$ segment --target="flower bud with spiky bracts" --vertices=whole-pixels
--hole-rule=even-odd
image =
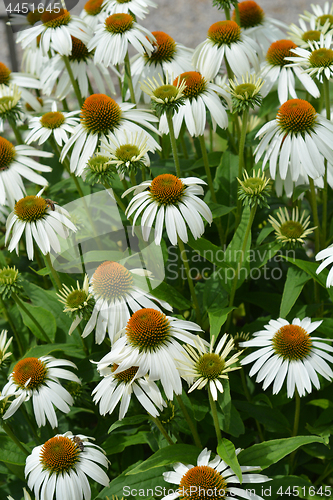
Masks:
[[[231,9],[232,5],[234,8],[238,4],[238,0],[213,0],[213,6],[219,9],[224,9],[225,7],[229,9]]]
[[[22,279],[19,274],[19,272],[14,266],[12,267],[8,266],[1,269],[0,272],[0,294],[3,299],[7,299],[11,297],[12,293],[18,294],[22,288],[22,284],[21,286]]]
[[[237,179],[239,183],[238,192],[238,198],[242,201],[244,206],[252,207],[256,204],[260,207],[270,207],[267,203],[267,198],[271,189],[270,180],[269,178],[266,178],[264,172],[260,176],[260,170],[259,168],[257,175],[254,169],[252,177],[249,177],[248,173],[245,171],[243,175],[243,180]]]
[[[260,106],[262,101],[262,97],[260,91],[264,83],[261,78],[258,78],[254,75],[250,75],[249,76],[247,72],[246,77],[242,76],[242,83],[239,83],[235,76],[233,80],[229,79],[229,87],[225,90],[230,93],[232,98],[233,110],[234,113],[241,113],[248,110],[250,108],[254,109],[255,106]]]
[[[183,80],[178,78],[173,83],[169,83],[169,78],[167,73],[164,81],[159,73],[160,84],[154,76],[153,79],[148,78],[143,82],[140,83],[141,90],[151,97],[151,103],[153,108],[160,117],[164,113],[171,113],[171,116],[177,111],[180,106],[184,105],[185,99],[183,92],[186,86],[186,82]]]
[[[84,171],[85,177],[85,182],[93,185],[97,183],[104,184],[111,184],[115,177],[117,173],[115,166],[110,162],[110,158],[106,156],[101,155],[97,155],[90,158]]]
[[[74,319],[69,331],[70,336],[82,319],[87,320],[89,319],[92,313],[95,303],[93,296],[89,292],[89,282],[88,277],[86,274],[81,288],[78,281],[76,290],[72,285],[71,289],[64,285],[57,295],[59,297],[59,301],[64,305],[64,312],[68,313]]]

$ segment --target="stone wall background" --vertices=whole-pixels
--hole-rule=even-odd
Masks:
[[[223,11],[218,10],[212,6],[212,0],[154,0],[158,7],[157,9],[151,9],[150,14],[141,23],[146,27],[152,31],[160,30],[165,32],[172,36],[176,41],[193,48],[205,39],[207,31],[210,25],[219,20],[224,19]],[[293,22],[297,23],[299,13],[301,13],[305,10],[311,10],[311,0],[258,0],[259,5],[262,7],[268,17],[273,17],[281,20],[289,24]],[[0,60],[11,68],[8,43],[6,35],[6,28],[4,22],[0,22]],[[79,13],[87,0],[80,0],[77,6],[73,9],[73,13]],[[5,13],[5,6],[3,0],[0,0],[0,15]],[[314,3],[324,6],[324,0],[320,0]],[[20,57],[20,50],[17,46],[18,60]]]

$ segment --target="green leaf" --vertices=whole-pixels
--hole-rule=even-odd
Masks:
[[[292,199],[292,201],[296,201],[300,195],[306,192],[308,192],[309,188],[309,185],[305,185],[301,184],[302,185],[295,186],[294,189]]]
[[[185,444],[176,444],[172,446],[168,446],[159,450],[151,456],[145,461],[130,471],[129,471],[127,475],[132,475],[147,471],[154,468],[163,466],[179,462],[186,464],[196,463],[197,457],[201,450],[194,446]]]
[[[237,189],[238,181],[237,183],[239,157],[233,154],[228,150],[223,153],[220,163],[217,168],[215,178],[213,183],[218,185],[218,189],[217,198],[223,200],[224,205],[231,206],[235,206],[237,203]]]
[[[63,343],[61,344],[55,344],[37,345],[28,350],[24,356],[24,358],[29,357],[35,357],[40,358],[38,357],[46,356],[52,352],[57,351],[63,351],[66,355],[70,356],[74,356],[81,353],[80,349],[73,344],[67,344]]]
[[[209,153],[208,154],[208,160],[210,168],[218,166],[221,160],[221,149],[220,151],[216,151]],[[196,168],[204,167],[204,162],[203,158],[200,158],[192,165],[191,170],[198,169]]]
[[[297,436],[295,437],[272,440],[257,444],[254,445],[244,450],[239,454],[238,458],[241,465],[259,466],[264,469],[277,462],[297,449],[301,446],[312,443],[318,443],[325,444],[323,439],[317,436]]]
[[[190,308],[191,304],[176,288],[171,286],[165,282],[163,282],[152,291],[152,295],[158,299],[167,301],[171,306],[175,307],[180,310],[184,310]]]
[[[250,252],[250,258],[249,256],[250,265],[251,269],[258,269],[264,266],[278,253],[281,248],[282,244],[275,242],[269,242],[258,247],[254,249]]]
[[[207,240],[202,237],[196,240],[195,240],[191,234],[189,234],[189,238],[188,242],[189,246],[195,250],[204,258],[215,265],[222,268],[229,268],[230,266],[225,260],[225,252],[219,247]]]
[[[285,318],[292,308],[299,296],[302,291],[305,284],[311,279],[309,275],[305,272],[301,270],[297,269],[293,267],[289,267],[285,284],[282,297],[280,308],[280,317]]]
[[[57,329],[56,321],[52,313],[42,307],[38,306],[34,306],[28,303],[24,303],[24,305],[37,322],[43,329],[46,333],[51,341],[52,343],[55,338],[56,329]],[[35,336],[37,338],[44,341],[46,340],[41,331],[28,315],[20,308],[19,309],[20,313],[22,317],[23,322],[31,331]]]
[[[115,422],[111,425],[108,431],[108,433],[110,433],[116,429],[124,426],[133,425],[139,424],[148,420],[148,416],[146,415],[136,415],[132,416],[129,416]]]
[[[210,338],[214,337],[212,336],[214,336],[216,340],[218,336],[221,328],[226,321],[228,316],[229,312],[237,308],[235,307],[226,307],[228,308],[218,309],[213,309],[211,312],[209,309],[208,313],[210,325]]]
[[[271,408],[266,405],[260,404],[256,404],[245,401],[234,401],[235,406],[239,411],[247,413],[249,417],[253,417],[266,427],[264,428],[271,432],[279,432],[284,433],[289,427],[289,423],[285,416],[276,408]]]
[[[221,443],[217,446],[217,452],[219,455],[225,462],[233,471],[237,476],[241,484],[242,482],[242,474],[240,466],[235,451],[235,447],[232,442],[224,438],[223,438]]]
[[[156,495],[156,498],[162,498],[163,488],[169,485],[163,480],[163,473],[167,469],[164,467],[159,467],[139,474],[130,475],[131,469],[130,467],[115,479],[105,488],[100,492],[95,500],[111,500],[114,496],[119,498],[136,498],[140,500],[144,500],[152,497]],[[161,491],[158,496],[159,489]]]
[[[0,461],[6,463],[18,465],[25,465],[26,460],[26,456],[17,446],[7,435],[0,435]]]
[[[266,237],[274,231],[274,228],[270,225],[268,225],[264,227],[259,234],[257,239],[256,244],[258,246],[264,241]]]
[[[105,440],[103,444],[103,449],[107,455],[117,454],[123,452],[126,447],[135,445],[140,444],[146,444],[148,439],[148,434],[151,434],[150,431],[140,431],[133,434],[123,434],[125,433],[114,434]]]
[[[208,204],[212,212],[213,218],[214,219],[218,217],[222,217],[222,216],[226,215],[232,211],[237,207],[233,206],[230,207],[216,203],[210,202]]]

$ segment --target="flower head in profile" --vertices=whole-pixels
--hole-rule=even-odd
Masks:
[[[119,366],[112,372],[116,375],[130,369],[138,368],[136,374],[137,378],[148,375],[149,379],[153,381],[160,380],[165,393],[168,399],[173,400],[173,394],[181,394],[182,389],[180,369],[186,352],[180,342],[195,346],[196,336],[189,332],[193,331],[200,332],[201,328],[197,324],[187,321],[180,320],[166,315],[157,309],[143,308],[138,310],[131,316],[126,325],[119,333],[118,338],[112,347],[110,352],[103,357],[99,363],[100,371],[115,363]]]
[[[109,136],[113,137],[116,132],[126,130],[128,133],[143,132],[143,127],[158,133],[152,123],[158,121],[158,118],[148,111],[144,111],[137,109],[132,109],[136,105],[125,102],[118,104],[110,97],[104,94],[91,94],[84,102],[81,111],[80,122],[76,127],[72,136],[69,141],[65,144],[61,154],[60,160],[63,161],[69,150],[74,145],[70,161],[71,171],[76,173],[76,175],[81,175],[88,161],[94,154],[100,140]],[[159,146],[152,136],[147,134],[149,147],[159,148]]]
[[[64,306],[64,312],[69,314],[74,319],[69,331],[70,336],[82,319],[88,320],[90,318],[94,305],[94,300],[91,293],[89,291],[89,280],[87,275],[85,275],[83,283],[81,287],[78,281],[76,290],[72,285],[71,288],[64,284],[57,294],[59,300]]]
[[[41,107],[36,97],[30,92],[26,89],[41,89],[41,83],[38,78],[32,75],[27,73],[23,73],[13,72],[2,62],[0,62],[0,85],[4,85],[8,87],[12,84],[17,86],[19,91],[21,92],[21,96],[22,100],[28,104],[30,104],[33,109],[40,111]]]
[[[193,177],[185,178],[179,178],[171,174],[163,174],[158,176],[153,180],[144,181],[139,186],[128,189],[123,196],[134,190],[134,196],[127,207],[126,214],[128,218],[135,212],[133,223],[133,231],[137,219],[141,214],[141,227],[144,240],[147,241],[154,222],[155,220],[155,243],[160,245],[165,222],[167,234],[173,246],[177,244],[177,236],[183,241],[187,243],[188,239],[186,224],[187,223],[195,239],[201,236],[204,231],[204,225],[201,216],[204,217],[211,225],[212,219],[212,215],[209,207],[196,195],[203,195],[203,190],[200,184],[206,184],[201,179]]]
[[[106,11],[111,14],[118,13],[133,13],[135,17],[140,19],[144,19],[149,12],[149,7],[157,8],[157,4],[151,0],[104,0],[103,6]]]
[[[246,35],[257,42],[262,48],[265,53],[271,43],[285,36],[284,32],[287,27],[283,22],[267,16],[259,4],[252,0],[246,0],[238,3],[238,8],[240,21],[240,25]],[[232,17],[232,21],[236,21],[236,10],[234,10]]]
[[[72,134],[75,126],[77,125],[79,118],[74,115],[79,115],[79,111],[66,112],[58,111],[55,100],[52,104],[52,111],[46,113],[39,117],[32,117],[30,120],[29,127],[30,131],[25,140],[27,144],[38,141],[38,145],[42,144],[52,137],[60,147],[68,141],[68,133]]]
[[[12,372],[9,377],[9,381],[4,387],[1,393],[1,400],[7,397],[15,397],[3,417],[3,419],[8,419],[14,414],[23,403],[28,401],[32,398],[33,407],[36,420],[38,427],[45,426],[48,420],[52,428],[57,427],[58,422],[54,406],[64,413],[68,413],[73,402],[73,398],[69,393],[61,384],[58,379],[70,380],[80,383],[78,377],[69,370],[62,367],[69,367],[76,368],[76,364],[64,359],[56,359],[51,356],[44,356],[39,358],[31,357],[27,357],[20,360],[14,367]]]
[[[251,178],[245,170],[243,176],[243,180],[237,179],[239,183],[238,192],[238,198],[242,201],[244,205],[252,207],[257,204],[260,207],[268,207],[267,200],[269,194],[271,190],[270,179],[266,177],[264,172],[260,173],[260,168],[257,174],[254,169]]]
[[[47,441],[42,445],[36,446],[26,460],[25,473],[28,486],[34,493],[37,499],[46,498],[45,492],[47,492],[47,500],[62,500],[72,498],[76,500],[87,500],[91,498],[91,491],[88,478],[104,486],[109,486],[109,479],[104,470],[108,468],[108,461],[103,450],[89,440],[92,439],[82,434],[74,435],[69,431],[64,434],[58,434]]]
[[[166,309],[172,311],[171,306],[163,300],[159,300],[138,286],[135,280],[135,276],[145,276],[148,280],[150,275],[148,271],[140,269],[135,269],[129,270],[120,263],[112,261],[105,261],[97,267],[91,278],[89,292],[96,302],[90,318],[83,332],[83,337],[88,336],[95,328],[95,339],[97,344],[103,343],[107,330],[112,344],[118,332],[125,327],[131,315],[130,311],[134,312],[142,307],[151,307],[159,310],[158,305],[154,301]]]
[[[325,36],[331,32],[332,28],[328,18],[324,24],[325,25],[318,24],[314,18],[309,19],[309,27],[307,24],[301,17],[299,20],[299,26],[293,23],[289,26],[290,32],[289,30],[288,34],[291,40],[295,43],[297,47],[305,48],[309,48],[309,43],[315,42],[319,42],[321,35]]]
[[[257,54],[259,51],[259,47],[256,42],[250,39],[236,22],[231,20],[215,22],[209,29],[207,35],[207,39],[196,48],[193,55],[193,64],[196,70],[200,72],[208,81],[216,77],[224,60],[229,64],[234,74],[239,78],[243,75],[251,72],[251,65],[257,72],[259,69],[259,60]]]
[[[318,274],[325,268],[332,264],[333,260],[333,245],[330,245],[325,249],[319,252],[315,257],[316,261],[318,261],[322,260],[321,264],[317,267],[316,274]],[[332,267],[329,272],[327,278],[326,285],[327,289],[333,285],[333,267]]]
[[[183,105],[185,100],[183,92],[186,86],[185,80],[176,80],[173,84],[169,82],[169,78],[167,73],[164,81],[159,73],[159,82],[154,76],[152,79],[148,78],[139,84],[143,92],[149,96],[150,96],[152,102],[152,106],[160,116],[163,112],[173,112],[177,111],[179,107]]]
[[[315,227],[309,228],[310,222],[310,215],[305,218],[305,211],[302,212],[301,217],[299,217],[299,212],[298,207],[292,209],[292,214],[291,217],[286,207],[280,207],[277,216],[278,220],[274,218],[270,215],[268,219],[275,231],[276,239],[284,244],[289,244],[293,246],[300,244],[304,244],[305,239],[314,231]]]
[[[236,474],[218,455],[212,460],[210,460],[211,452],[206,447],[199,455],[197,459],[197,465],[177,463],[173,465],[174,471],[162,473],[166,482],[179,485],[178,489],[174,492],[162,498],[162,500],[173,500],[177,498],[186,498],[189,500],[196,500],[201,497],[209,497],[213,500],[235,498],[236,500],[243,499],[251,499],[252,495],[242,486]],[[270,481],[270,478],[264,475],[253,473],[262,470],[257,466],[240,466],[243,483],[260,483]],[[256,500],[263,500],[261,496],[255,495]],[[240,448],[236,450],[236,456],[241,452]],[[200,491],[200,496],[197,492]]]
[[[104,185],[111,184],[115,177],[117,173],[117,169],[111,162],[111,157],[100,154],[94,154],[88,161],[82,175],[86,183],[93,185],[99,183]]]
[[[10,84],[9,86],[2,84],[0,87],[0,132],[3,132],[4,128],[3,126],[6,119],[15,122],[23,118],[22,110],[20,105],[21,93],[17,86]]]
[[[144,376],[138,376],[139,367],[133,366],[121,372],[115,373],[118,367],[118,363],[113,363],[107,367],[103,362],[101,369],[99,363],[96,366],[103,378],[95,388],[92,393],[95,404],[99,404],[99,410],[101,415],[111,414],[120,401],[119,416],[119,420],[123,419],[129,407],[132,394],[134,394],[140,403],[147,412],[155,418],[166,404],[163,399],[159,389],[155,382]]]
[[[223,379],[228,379],[228,373],[241,367],[235,366],[241,352],[235,354],[227,359],[228,355],[234,346],[233,338],[228,340],[228,335],[224,334],[213,351],[215,340],[213,335],[209,348],[198,335],[195,341],[195,348],[190,345],[185,346],[187,353],[187,358],[181,369],[181,373],[190,379],[194,379],[194,383],[191,386],[188,392],[206,387],[209,389],[214,400],[217,400],[218,391],[224,393],[222,382]]]
[[[155,38],[151,32],[136,22],[133,16],[129,13],[115,13],[110,15],[105,14],[103,18],[103,22],[96,27],[94,35],[88,44],[88,51],[94,50],[94,63],[100,63],[107,67],[111,64],[115,65],[123,63],[128,52],[129,44],[133,46],[135,50],[142,54],[146,53],[150,54],[153,50],[153,45]]]
[[[245,78],[242,74],[242,83],[239,83],[238,79],[235,76],[234,80],[229,80],[229,87],[225,90],[231,94],[233,107],[233,112],[242,113],[250,108],[254,109],[255,106],[260,106],[262,101],[262,97],[260,91],[263,85],[263,81],[259,78],[258,78],[253,74],[250,75],[246,74]]]
[[[0,205],[9,205],[11,208],[15,202],[24,196],[26,192],[22,177],[38,185],[45,186],[48,184],[47,180],[36,172],[50,172],[53,168],[40,164],[31,157],[42,157],[49,158],[53,156],[52,153],[41,151],[26,145],[14,145],[4,137],[0,137]]]
[[[18,270],[14,267],[7,266],[0,270],[0,294],[3,299],[9,299],[12,293],[17,294],[22,288],[22,279],[20,275]]]
[[[6,330],[2,330],[0,336],[0,365],[8,358],[13,354],[11,352],[7,352],[10,345],[14,337],[10,337],[7,341],[7,335],[8,331]]]
[[[9,241],[8,249],[11,253],[14,249],[19,256],[19,244],[23,234],[25,232],[26,249],[29,260],[33,260],[34,252],[34,241],[45,256],[53,250],[60,253],[60,245],[58,237],[67,238],[71,231],[76,231],[74,224],[70,221],[68,212],[50,200],[41,196],[43,189],[36,195],[29,195],[19,200],[15,205],[13,212],[9,215],[6,225],[6,231],[5,244]]]
[[[101,147],[103,154],[108,155],[110,165],[114,167],[119,174],[121,180],[127,175],[134,173],[143,168],[149,168],[150,162],[148,152],[155,152],[155,147],[152,146],[149,140],[151,135],[144,131],[132,133],[129,133],[125,130],[116,133],[112,136],[110,136],[105,140],[101,140]]]
[[[290,67],[289,57],[294,55],[293,50],[297,48],[296,44],[292,41],[287,39],[281,39],[272,43],[268,49],[266,55],[266,60],[261,67],[261,78],[265,81],[262,90],[262,95],[266,96],[277,82],[278,97],[281,105],[290,98],[297,99],[296,86],[296,81],[295,77],[300,81],[303,86],[313,97],[318,98],[320,95],[318,88],[310,76],[297,66]]]
[[[315,25],[324,26],[326,22],[329,22],[331,28],[333,25],[333,4],[330,5],[330,1],[326,1],[323,6],[316,4],[311,4],[312,12],[306,11],[300,15],[300,18],[306,21],[310,21],[312,20],[317,24]]]
[[[321,83],[324,77],[329,80],[333,75],[333,49],[331,48],[332,42],[332,34],[325,35],[321,34],[318,42],[316,41],[311,42],[309,41],[307,49],[299,47],[294,48],[292,51],[293,54],[286,59],[291,62],[290,66],[294,68],[299,67],[307,74],[312,77],[316,77]]]
[[[311,333],[321,325],[322,321],[311,322],[310,318],[299,319],[295,318],[291,324],[285,319],[280,318],[276,320],[272,320],[266,325],[264,330],[255,333],[251,340],[241,343],[241,347],[252,347],[256,348],[254,352],[248,355],[241,361],[242,365],[254,363],[250,371],[249,376],[257,375],[256,382],[263,382],[263,390],[266,390],[273,382],[273,394],[279,393],[286,379],[287,385],[287,397],[292,398],[296,389],[301,397],[312,392],[312,384],[316,389],[320,389],[319,374],[331,382],[333,376],[333,372],[327,361],[333,364],[333,356],[327,352],[333,352],[333,348],[320,337],[312,337]]]
[[[263,170],[268,160],[269,162],[271,179],[275,179],[278,172],[282,180],[286,179],[289,170],[292,181],[296,181],[304,173],[313,179],[323,176],[325,172],[325,159],[333,166],[333,150],[328,146],[333,140],[333,124],[316,112],[315,108],[307,101],[300,99],[291,99],[282,104],[275,119],[265,124],[257,134],[261,139],[255,151],[255,161],[258,162],[266,150],[262,166]]]

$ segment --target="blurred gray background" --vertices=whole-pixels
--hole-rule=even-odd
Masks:
[[[157,9],[151,9],[150,14],[140,23],[152,31],[160,30],[165,32],[172,36],[176,41],[193,48],[205,39],[207,31],[210,25],[219,20],[223,20],[224,16],[223,11],[220,11],[213,7],[212,0],[154,0],[158,7]],[[268,17],[273,17],[283,21],[289,24],[293,22],[297,23],[299,14],[306,10],[310,10],[311,0],[260,0],[257,2],[262,8]],[[10,57],[10,53],[7,40],[5,22],[0,22],[0,61],[11,67]],[[79,13],[85,4],[86,0],[80,0],[77,6],[73,9],[73,13]],[[5,14],[5,6],[2,0],[0,0],[0,15]],[[314,3],[324,6],[324,0],[320,0]]]

